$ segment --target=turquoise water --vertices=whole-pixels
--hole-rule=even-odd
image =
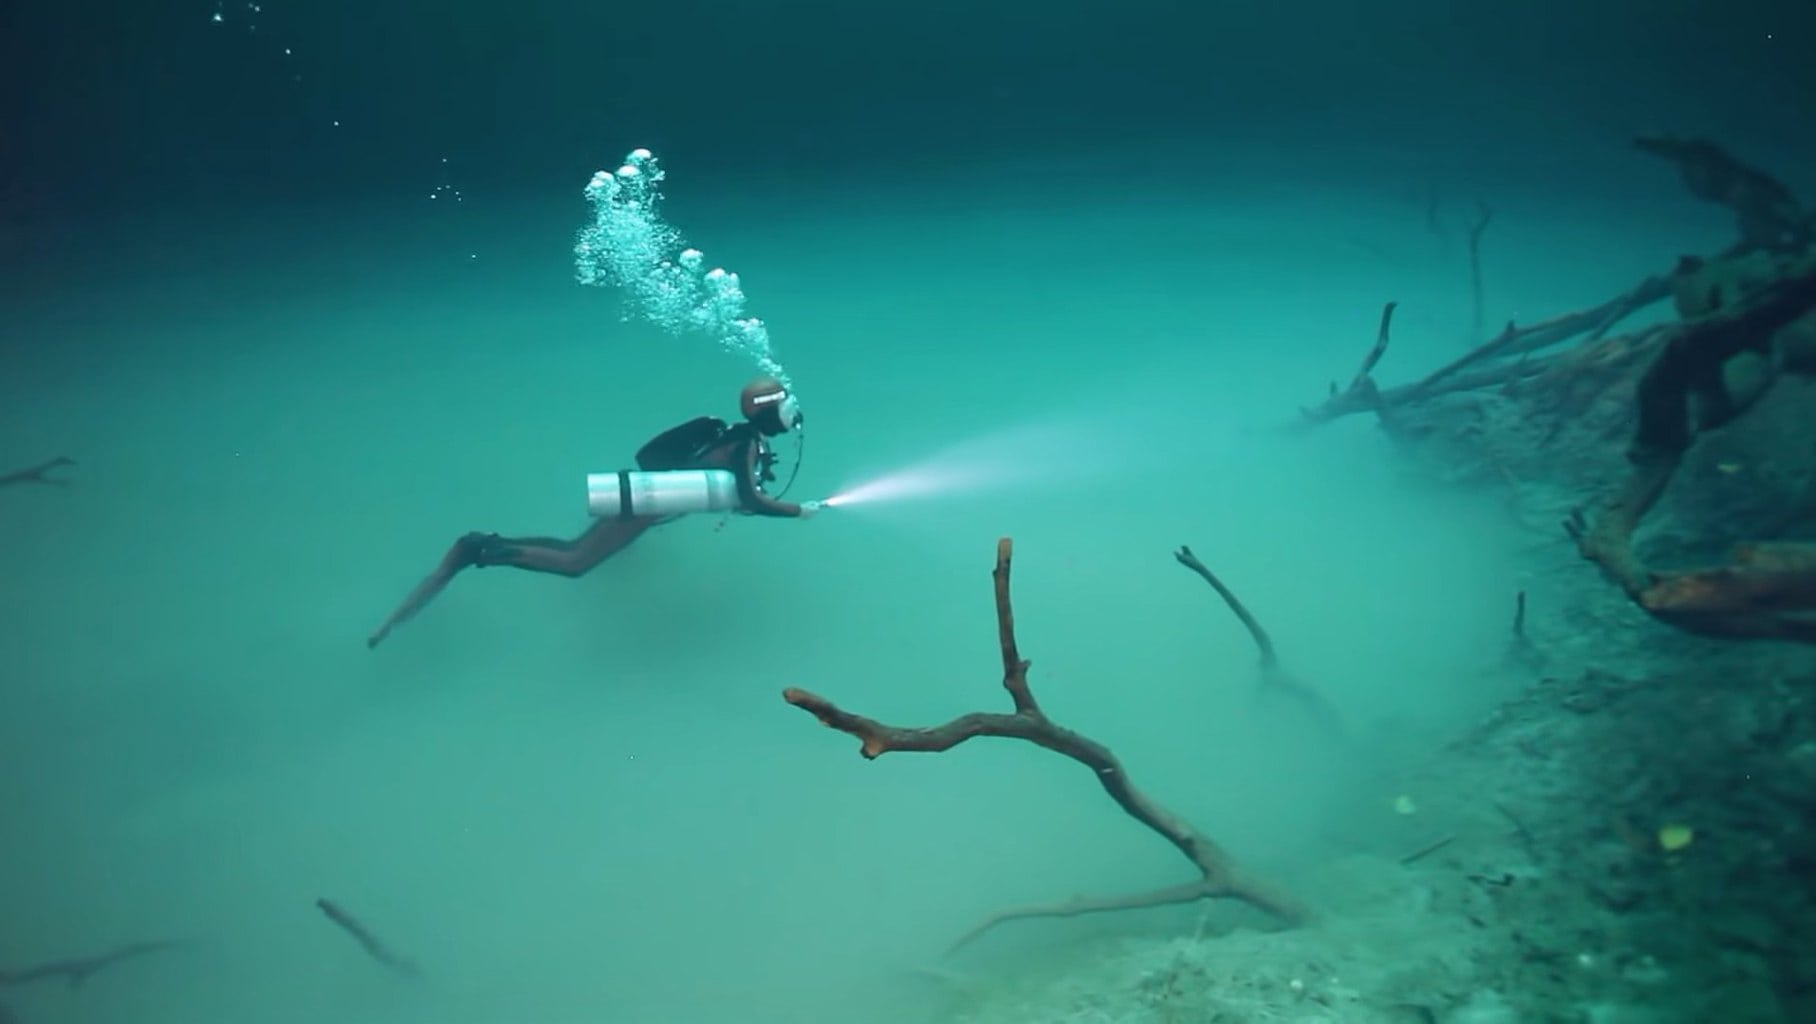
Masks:
[[[1116,749],[1145,788],[1257,865],[1290,881],[1321,863],[1325,809],[1392,797],[1334,779],[1306,738],[1259,716],[1249,639],[1169,552],[1188,543],[1260,613],[1293,665],[1366,729],[1413,743],[1452,733],[1520,685],[1483,666],[1502,641],[1530,538],[1506,516],[1504,496],[1422,482],[1363,417],[1301,437],[1280,428],[1356,370],[1387,298],[1402,303],[1382,379],[1398,381],[1465,349],[1471,316],[1458,201],[1432,231],[1424,186],[1397,174],[1333,183],[1274,154],[1233,152],[1204,186],[1103,190],[1080,164],[982,167],[916,188],[688,195],[686,166],[671,162],[672,215],[693,240],[736,271],[799,388],[810,426],[796,498],[825,496],[931,458],[1001,483],[794,521],[697,519],[662,528],[578,582],[500,569],[471,572],[375,652],[361,641],[461,532],[578,533],[586,472],[620,467],[650,434],[702,412],[730,416],[750,365],[702,340],[619,322],[612,294],[576,285],[568,258],[589,167],[574,167],[572,193],[290,209],[200,223],[156,215],[111,224],[15,282],[9,332],[33,352],[0,383],[5,468],[63,452],[79,459],[72,489],[0,492],[0,515],[14,540],[1,593],[8,708],[0,720],[7,846],[0,961],[23,962],[146,936],[195,940],[196,949],[118,968],[74,994],[46,985],[12,998],[22,1017],[42,1021],[904,1021],[929,1019],[942,994],[910,973],[977,917],[1002,905],[1184,881],[1177,855],[1121,816],[1075,764],[1006,740],[872,762],[779,697],[800,685],[864,713],[910,725],[1003,708],[988,573],[997,537],[1014,536],[1020,637],[1048,712]],[[1485,252],[1489,324],[1599,303],[1726,225],[1658,190],[1500,188]],[[400,985],[318,917],[315,898],[337,899],[425,966],[423,982]],[[979,945],[1000,954],[1119,922],[1013,924]],[[601,167],[640,140],[601,138]]]

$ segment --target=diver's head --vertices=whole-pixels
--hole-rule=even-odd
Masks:
[[[755,379],[745,386],[741,394],[740,403],[742,414],[764,434],[774,436],[798,427],[802,421],[798,403],[786,386],[774,377],[764,376]]]

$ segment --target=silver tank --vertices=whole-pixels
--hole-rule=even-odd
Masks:
[[[619,471],[587,474],[588,512],[593,517],[613,517],[621,515],[660,516],[733,510],[740,505],[735,478],[731,472],[723,469],[652,471]]]

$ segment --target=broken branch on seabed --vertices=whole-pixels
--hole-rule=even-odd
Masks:
[[[1672,326],[1637,388],[1638,422],[1628,456],[1631,467],[1627,478],[1593,516],[1579,507],[1564,524],[1582,556],[1590,561],[1638,607],[1661,622],[1689,633],[1734,639],[1774,639],[1816,644],[1816,545],[1789,543],[1744,545],[1729,564],[1691,570],[1652,570],[1635,551],[1635,534],[1672,479],[1702,426],[1692,418],[1692,405],[1720,380],[1720,366],[1743,352],[1769,352],[1775,333],[1793,321],[1816,312],[1816,269],[1776,281],[1745,304]]]
[[[1477,390],[1528,379],[1555,367],[1561,356],[1558,352],[1527,358],[1585,334],[1588,341],[1600,341],[1618,322],[1672,295],[1669,276],[1652,276],[1604,304],[1523,327],[1511,321],[1495,337],[1414,382],[1383,389],[1372,380],[1372,371],[1386,350],[1386,335],[1394,303],[1389,303],[1382,320],[1381,333],[1364,363],[1364,373],[1341,392],[1333,384],[1330,396],[1318,406],[1301,409],[1301,423],[1319,424],[1356,413],[1385,411],[1441,395]]]
[[[0,475],[0,487],[27,484],[36,484],[48,486],[68,486],[69,481],[51,475],[56,469],[76,465],[75,461],[69,457],[59,456],[36,465],[5,473]]]
[[[1381,406],[1381,396],[1371,374],[1385,354],[1390,342],[1391,323],[1398,301],[1388,301],[1384,305],[1379,321],[1376,339],[1348,387],[1339,391],[1334,380],[1330,386],[1330,394],[1326,401],[1317,407],[1301,409],[1303,420],[1317,423],[1351,413],[1377,409]]]
[[[1310,911],[1291,896],[1247,875],[1218,844],[1135,787],[1117,756],[1099,742],[1054,723],[1039,706],[1026,678],[1031,663],[1021,657],[1015,633],[1010,587],[1012,540],[1000,539],[993,574],[1004,687],[1014,710],[1010,713],[973,712],[932,727],[897,727],[844,710],[823,697],[795,687],[783,692],[785,701],[812,714],[825,725],[859,739],[861,755],[870,760],[892,752],[940,753],[980,736],[1019,739],[1058,753],[1090,769],[1104,790],[1124,812],[1166,840],[1195,866],[1200,878],[1184,884],[1129,895],[1080,899],[1006,909],[989,916],[955,940],[948,949],[955,950],[1002,923],[1018,919],[1063,917],[1227,898],[1247,903],[1289,924],[1309,920]]]
[[[1493,211],[1486,203],[1478,200],[1477,205],[1477,219],[1471,224],[1468,234],[1468,254],[1471,278],[1472,311],[1470,340],[1481,337],[1485,320],[1484,292],[1480,256],[1481,239],[1493,217]]]
[[[1257,646],[1260,656],[1260,685],[1264,693],[1286,698],[1314,722],[1327,740],[1341,749],[1349,749],[1352,744],[1348,729],[1335,709],[1322,693],[1282,668],[1272,639],[1256,618],[1230,587],[1201,561],[1188,546],[1182,546],[1174,552],[1175,560],[1213,588],[1249,633]]]
[[[330,899],[318,899],[315,904],[331,921],[354,938],[371,958],[395,972],[408,977],[416,977],[421,974],[414,962],[397,954],[384,943],[365,925]]]
[[[53,961],[16,969],[0,969],[0,987],[16,986],[44,980],[64,979],[70,987],[79,987],[100,971],[124,962],[176,947],[181,944],[174,940],[155,940],[127,944],[99,954]]]

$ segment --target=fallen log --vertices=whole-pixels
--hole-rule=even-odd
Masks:
[[[1593,516],[1578,507],[1564,523],[1580,552],[1645,612],[1662,622],[1685,631],[1713,637],[1777,639],[1816,644],[1816,545],[1757,545],[1742,548],[1728,565],[1682,570],[1653,570],[1635,551],[1635,535],[1642,520],[1662,496],[1698,432],[1726,425],[1746,407],[1729,402],[1722,384],[1722,365],[1747,352],[1773,360],[1774,337],[1790,323],[1816,312],[1816,268],[1763,287],[1747,301],[1674,326],[1638,384],[1638,422],[1628,455],[1632,468],[1626,481]],[[1813,373],[1816,368],[1786,361],[1784,372]]]
[[[1333,382],[1329,397],[1317,406],[1301,409],[1301,419],[1315,425],[1357,413],[1373,412],[1385,415],[1396,408],[1444,395],[1498,386],[1532,378],[1556,367],[1566,354],[1540,353],[1581,336],[1588,342],[1599,341],[1621,321],[1673,294],[1670,277],[1653,275],[1621,295],[1590,309],[1565,314],[1524,327],[1510,321],[1497,336],[1411,383],[1381,389],[1371,375],[1387,349],[1390,321],[1397,302],[1386,303],[1376,342],[1350,386],[1339,391]]]

